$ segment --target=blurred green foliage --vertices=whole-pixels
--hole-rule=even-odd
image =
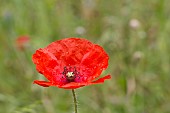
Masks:
[[[105,75],[109,72],[112,76],[112,79],[101,85],[95,85],[81,88],[76,90],[78,95],[79,111],[81,113],[170,113],[170,92],[169,88],[170,84],[170,13],[169,0],[99,0],[0,0],[0,113],[69,113],[73,112],[73,103],[71,91],[53,87],[47,88],[43,88],[36,85],[32,84],[33,80],[38,79],[43,79],[44,77],[37,72],[31,58],[37,48],[44,47],[53,41],[67,37],[82,37],[100,45],[106,50],[110,57],[109,66],[107,70],[102,74]],[[17,48],[16,41],[17,38],[24,35],[30,36],[30,41],[24,49]]]

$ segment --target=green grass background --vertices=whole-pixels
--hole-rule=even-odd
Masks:
[[[51,42],[67,37],[82,37],[100,45],[106,50],[110,57],[108,69],[102,73],[103,76],[109,73],[112,75],[112,79],[107,81],[103,84],[84,87],[76,90],[78,98],[79,108],[79,113],[170,113],[170,13],[169,0],[0,0],[0,113],[71,113],[74,111],[71,91],[53,87],[45,88],[32,84],[33,80],[38,79],[43,79],[44,77],[37,72],[31,58],[36,49],[47,46]],[[30,44],[22,51],[16,48],[16,39],[23,35],[28,35],[30,38]],[[132,26],[134,19],[137,24],[136,26]]]

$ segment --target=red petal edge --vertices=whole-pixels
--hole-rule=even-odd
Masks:
[[[37,84],[41,86],[46,87],[52,86],[52,83],[51,82],[43,81],[36,80],[35,79],[34,84]]]
[[[111,79],[111,75],[107,75],[105,76],[101,78],[100,78],[97,80],[91,83],[95,84],[104,83],[104,81],[107,79]]]

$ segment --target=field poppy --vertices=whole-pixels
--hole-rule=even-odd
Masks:
[[[109,57],[102,47],[96,44],[94,44],[87,40],[86,39],[78,38],[70,37],[72,38],[67,38],[53,42],[47,46],[48,47],[38,49],[33,55],[32,58],[33,61],[36,66],[37,71],[42,74],[46,77],[48,81],[45,81],[35,80],[34,83],[44,87],[55,86],[60,88],[69,89],[75,89],[83,86],[95,84],[102,83],[107,79],[111,78],[110,74],[102,78],[96,79],[97,78],[101,75],[102,71],[106,69],[108,65],[108,61]]]
[[[21,36],[17,38],[16,41],[16,45],[19,50],[23,50],[29,46],[30,39],[29,36]]]

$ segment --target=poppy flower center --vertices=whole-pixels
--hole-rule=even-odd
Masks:
[[[74,67],[66,67],[65,65],[64,70],[62,74],[66,77],[66,78],[68,82],[75,82],[75,78],[78,77],[79,73],[76,68],[77,67],[72,68]]]
[[[67,80],[71,82],[74,81],[75,76],[73,72],[68,72],[66,75]]]

